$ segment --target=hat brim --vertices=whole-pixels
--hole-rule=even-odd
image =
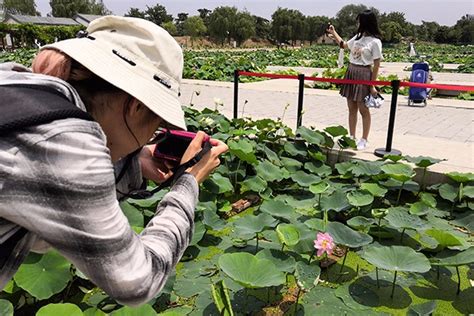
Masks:
[[[175,128],[186,130],[186,125],[184,117],[184,112],[177,96],[173,96],[167,88],[159,84],[153,79],[153,75],[133,66],[121,59],[109,49],[104,49],[92,40],[85,38],[76,38],[58,42],[43,47],[42,49],[51,48],[59,50],[72,58],[101,78],[134,97],[141,102],[170,125]]]

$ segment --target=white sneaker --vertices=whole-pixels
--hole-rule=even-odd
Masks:
[[[365,139],[362,138],[358,141],[357,146],[357,150],[362,150],[366,149],[368,145],[368,141]]]

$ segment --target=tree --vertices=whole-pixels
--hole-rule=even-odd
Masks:
[[[183,34],[184,36],[184,22],[188,19],[188,15],[190,14],[186,13],[182,12],[183,13],[178,13],[177,17],[175,20],[177,29],[177,33],[182,36]]]
[[[50,0],[50,5],[52,10],[51,14],[55,17],[67,17],[71,18],[78,13],[100,15],[107,15],[111,13],[111,11],[107,9],[101,0],[97,1],[93,0]]]
[[[0,8],[3,9],[4,13],[17,14],[22,15],[26,15],[39,16],[40,14],[36,9],[36,5],[34,0],[3,0],[3,6],[0,2]]]
[[[270,21],[262,17],[253,15],[253,17],[255,25],[255,36],[258,38],[263,39],[267,39],[270,37],[271,31],[271,25]]]
[[[212,10],[206,9],[207,8],[202,8],[197,10],[199,13],[199,15],[204,22],[207,28],[209,25],[209,17],[211,12],[212,14]]]
[[[133,7],[129,9],[129,11],[124,15],[127,17],[133,17],[140,18],[144,19],[145,17],[145,13],[139,9],[137,8],[133,8]]]
[[[167,22],[165,22],[161,25],[170,35],[175,36],[176,36],[178,32],[177,29],[176,25],[173,22],[169,21]]]
[[[388,21],[383,23],[382,23],[380,28],[383,35],[383,38],[385,42],[394,43],[399,43],[401,40],[403,36],[402,35],[403,29],[399,24],[398,22],[392,21]]]
[[[458,37],[456,31],[454,27],[442,26],[440,26],[434,36],[434,41],[437,43],[443,43],[447,44],[454,43],[456,42]]]
[[[457,33],[458,37],[457,42],[468,44],[474,44],[474,15],[470,14],[465,14],[461,19],[457,21],[454,27],[456,33]]]
[[[255,21],[249,12],[238,12],[236,18],[236,22],[233,26],[231,31],[231,35],[236,41],[238,46],[240,46],[248,39],[256,34],[255,25]]]
[[[167,13],[167,11],[165,7],[159,4],[155,4],[157,5],[151,7],[147,6],[147,8],[145,11],[145,18],[150,21],[158,25],[161,25],[166,22],[171,22],[173,21],[173,17]]]
[[[188,18],[187,18],[183,25],[184,30],[184,34],[190,36],[191,38],[191,43],[193,44],[195,38],[201,36],[205,35],[207,31],[207,28],[204,23],[203,19],[199,16],[193,16]]]
[[[294,45],[297,40],[303,40],[305,36],[305,28],[306,26],[305,17],[300,11],[296,10],[292,10],[285,8],[278,8],[272,15],[272,35],[278,42],[283,43],[287,42],[291,39]]]
[[[380,17],[379,11],[375,8],[372,7],[370,8],[362,4],[357,5],[353,4],[344,6],[340,9],[336,15],[335,24],[338,33],[344,38],[349,38],[355,35],[357,31],[358,27],[357,16],[365,10],[370,9],[374,12],[377,17]]]
[[[306,25],[305,30],[306,30],[305,39],[306,40],[310,41],[310,45],[319,38],[319,37],[324,35],[327,28],[329,22],[329,18],[324,16],[308,16],[305,20]]]
[[[422,21],[421,25],[415,27],[415,35],[418,40],[427,41],[434,41],[436,35],[440,26],[437,22],[432,22]]]
[[[223,45],[226,39],[230,42],[232,31],[233,33],[233,28],[236,23],[237,13],[237,8],[233,7],[224,6],[216,8],[210,15],[209,18],[209,27],[208,25],[209,34]]]

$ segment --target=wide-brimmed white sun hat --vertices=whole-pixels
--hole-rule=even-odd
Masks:
[[[63,52],[106,81],[134,97],[169,124],[182,129],[186,129],[183,110],[178,98],[183,68],[183,56],[182,49],[170,34],[162,28],[152,22],[137,18],[113,16],[106,16],[92,21],[80,37],[66,40],[45,46],[41,49],[53,48]]]

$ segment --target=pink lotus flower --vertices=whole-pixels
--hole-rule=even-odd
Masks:
[[[329,233],[317,233],[317,238],[314,242],[314,246],[317,250],[318,248],[317,255],[319,258],[323,253],[327,252],[327,256],[332,254],[335,247],[335,245],[333,239],[330,235]]]

